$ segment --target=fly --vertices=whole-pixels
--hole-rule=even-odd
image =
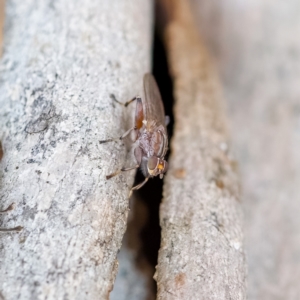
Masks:
[[[136,162],[136,165],[129,167],[124,167],[117,171],[106,176],[107,180],[125,171],[141,168],[145,180],[139,184],[131,188],[129,196],[130,197],[133,191],[139,189],[151,178],[159,175],[161,180],[168,168],[168,164],[164,158],[168,149],[168,138],[166,126],[169,119],[165,116],[164,107],[162,101],[161,95],[154,77],[150,74],[145,74],[143,81],[145,98],[143,99],[138,96],[123,104],[114,98],[115,101],[127,107],[132,102],[136,101],[136,105],[134,125],[120,137],[100,141],[100,144],[123,139],[133,132],[134,134],[133,143],[137,143],[134,152]]]

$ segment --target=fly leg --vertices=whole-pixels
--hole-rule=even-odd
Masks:
[[[110,96],[114,101],[123,106],[126,107],[131,103],[138,99],[139,98],[141,98],[137,96],[128,101],[124,103],[121,102],[117,100],[114,94],[111,94]]]
[[[137,148],[136,148],[134,153],[137,161],[139,164],[140,165],[142,161],[143,152],[141,148],[139,147]],[[138,190],[139,189],[144,185],[146,184],[146,183],[149,179],[149,177],[146,177],[144,181],[141,183],[131,188],[131,190],[130,190],[128,198],[130,198],[134,190]]]
[[[135,166],[126,168],[124,167],[117,171],[113,173],[106,176],[106,179],[109,179],[121,173],[122,172],[133,170],[139,168],[142,160],[142,151],[140,147],[136,147],[134,151],[134,155],[136,159],[137,164]]]
[[[131,100],[127,102],[124,104],[120,102],[115,99],[115,101],[125,106],[136,100],[137,101],[135,115],[135,122],[134,127],[131,128],[122,135],[121,137],[104,140],[99,141],[100,145],[101,144],[114,141],[122,140],[127,136],[134,130],[136,133],[135,140],[136,140],[138,135],[137,132],[138,130],[142,128],[143,125],[144,115],[142,100],[140,97],[136,97]]]
[[[109,142],[122,140],[129,135],[132,131],[138,129],[135,126],[131,128],[127,131],[121,136],[117,138],[112,138],[105,140],[100,140],[99,143],[101,144]]]
[[[136,134],[136,136],[135,140],[139,139],[138,138],[138,131],[143,127],[144,115],[144,110],[142,100],[140,97],[136,97],[129,101],[124,104],[116,100],[114,96],[112,95],[113,99],[117,102],[125,106],[125,107],[129,105],[132,101],[137,101],[135,115],[135,122],[134,127],[133,127],[126,132],[119,138],[115,139],[111,139],[100,141],[101,145],[103,143],[114,141],[117,140],[121,140],[128,136],[132,130],[135,130]],[[125,168],[123,167],[122,169],[111,174],[106,176],[107,180],[121,173],[122,172],[131,170],[136,169],[141,165],[143,153],[142,148],[138,147],[134,149],[134,153],[137,163],[134,167]],[[146,178],[144,182],[134,187],[130,190],[129,197],[131,196],[133,190],[136,190],[143,186],[148,180],[150,178]]]
[[[20,231],[24,228],[21,226],[16,226],[18,227],[10,228],[0,228],[0,232],[5,232],[16,231]],[[0,211],[0,213],[5,213],[10,211],[14,209],[14,203],[12,203],[12,204],[8,206],[5,210]]]
[[[146,177],[144,181],[137,185],[131,188],[129,195],[129,199],[130,198],[134,190],[138,190],[139,189],[146,184],[149,179],[149,177]]]
[[[106,176],[106,179],[109,179],[121,173],[122,172],[133,170],[139,168],[139,165],[138,164],[132,167],[124,168],[124,167],[117,171],[113,173]]]

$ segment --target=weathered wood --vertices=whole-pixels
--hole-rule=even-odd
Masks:
[[[154,267],[151,266],[147,260],[142,250],[141,233],[143,228],[149,217],[146,205],[136,194],[133,194],[133,199],[131,199],[131,207],[128,219],[127,229],[122,243],[122,247],[118,255],[119,269],[115,282],[113,290],[110,295],[110,300],[154,300],[155,296],[153,275],[154,273]]]
[[[300,107],[299,103],[300,95],[300,39],[300,4],[299,0],[283,1],[254,1],[250,0],[242,1],[228,0],[220,1],[193,0],[193,10],[197,17],[199,28],[217,59],[219,69],[222,76],[229,105],[230,118],[232,123],[233,137],[242,176],[243,196],[245,219],[245,245],[249,267],[248,276],[248,299],[254,300],[293,299],[300,299],[300,262],[299,258],[300,248],[300,203],[299,199],[300,175],[300,137],[299,133]]]
[[[0,190],[1,208],[13,202],[17,209],[0,219],[3,227],[24,226],[20,234],[1,234],[0,291],[6,299],[108,299],[118,267],[116,258],[126,226],[128,211],[128,193],[133,181],[134,172],[129,172],[107,181],[104,176],[123,166],[126,160],[126,149],[121,143],[99,145],[99,140],[120,135],[124,129],[127,117],[131,117],[134,107],[129,107],[127,114],[123,106],[113,103],[109,94],[114,94],[118,100],[125,101],[141,92],[143,74],[150,70],[152,7],[150,0],[58,1],[12,1],[7,2],[4,53],[0,69],[0,137],[5,152],[1,165],[1,186]]]
[[[175,120],[174,136],[171,143],[170,169],[166,177],[164,188],[164,197],[160,211],[160,221],[162,229],[162,239],[156,275],[158,290],[158,299],[245,299],[245,264],[243,246],[241,204],[239,200],[239,185],[235,169],[236,165],[230,153],[226,118],[224,114],[223,102],[217,77],[194,24],[187,1],[172,0],[163,2],[165,10],[162,16],[169,17],[165,30],[165,37],[171,74],[174,80],[174,90],[176,103],[174,108]]]

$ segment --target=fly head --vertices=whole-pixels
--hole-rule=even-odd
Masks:
[[[150,157],[149,158],[147,164],[147,170],[150,176],[153,177],[159,175],[162,180],[164,174],[167,170],[168,168],[168,164],[163,158],[159,158],[154,156]]]

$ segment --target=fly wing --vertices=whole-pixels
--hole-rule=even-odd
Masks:
[[[163,104],[160,92],[154,77],[150,74],[148,73],[144,75],[144,80],[145,102],[145,106],[146,120],[149,121],[154,120],[165,127],[165,113]]]

